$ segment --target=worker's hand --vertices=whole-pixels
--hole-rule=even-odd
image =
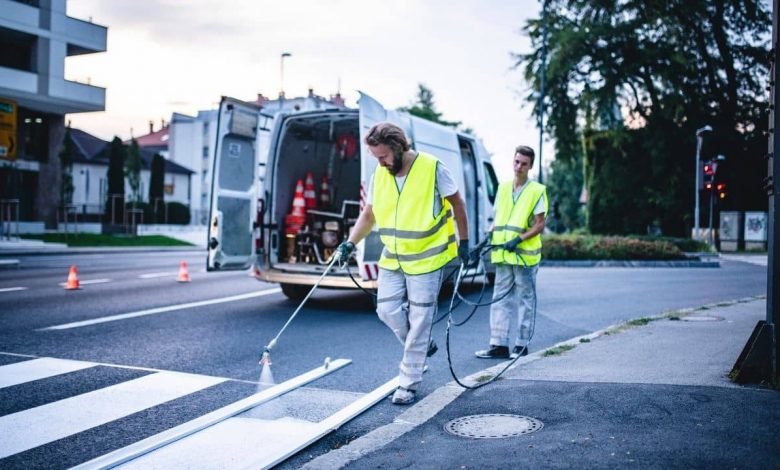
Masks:
[[[339,259],[339,263],[341,267],[344,267],[353,253],[355,249],[355,244],[350,241],[345,241],[338,246],[336,250],[336,255]]]
[[[458,256],[461,262],[464,266],[468,268],[473,262],[469,253],[468,243],[468,239],[463,239],[465,240],[460,240],[458,248]]]
[[[503,244],[503,249],[508,251],[513,252],[517,249],[517,247],[522,241],[521,237],[517,237]]]

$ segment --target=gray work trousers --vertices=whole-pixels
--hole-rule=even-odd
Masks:
[[[402,360],[399,367],[399,386],[414,391],[422,379],[434,316],[437,312],[439,292],[443,273],[442,269],[427,274],[415,275],[404,274],[401,270],[392,271],[380,268],[378,279],[377,310],[378,317],[392,330],[404,348]]]
[[[514,346],[526,346],[529,339],[533,309],[536,294],[533,287],[538,269],[538,265],[527,267],[519,265],[497,264],[493,297],[490,314],[490,344],[498,346],[509,346],[510,324],[513,316],[517,314],[517,333]],[[499,301],[495,301],[512,289],[509,293]]]

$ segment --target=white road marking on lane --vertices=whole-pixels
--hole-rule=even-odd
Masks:
[[[94,391],[0,417],[0,435],[5,436],[0,442],[0,459],[101,425],[160,404],[198,391],[225,381],[225,379],[182,373],[167,372],[153,374]]]
[[[179,273],[175,272],[157,272],[159,273],[154,273],[142,274],[138,276],[138,278],[145,279],[159,278],[160,277],[175,276]]]
[[[80,370],[96,366],[97,364],[88,362],[68,360],[52,358],[40,358],[27,361],[23,361],[3,366],[0,366],[0,388],[11,386],[23,383]]]
[[[102,279],[98,279],[86,280],[79,281],[79,285],[83,285],[98,284],[111,282],[113,280],[106,278]],[[65,282],[63,282],[58,284],[61,286],[65,286],[67,283]]]
[[[12,287],[8,288],[0,288],[0,293],[5,292],[9,292],[25,290],[28,288],[26,287]]]
[[[191,308],[242,300],[276,294],[281,292],[281,288],[273,288],[273,289],[221,298],[175,305],[144,310],[82,321],[58,325],[38,329],[35,331],[40,331],[63,330],[122,320],[150,315]]]

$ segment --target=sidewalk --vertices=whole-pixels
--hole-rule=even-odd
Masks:
[[[12,256],[47,255],[74,254],[117,253],[153,252],[168,251],[205,251],[205,247],[193,246],[149,246],[127,247],[68,247],[66,244],[45,242],[39,240],[23,239],[10,240],[0,240],[0,260],[5,257]],[[17,265],[19,260],[7,260],[10,261],[17,261]],[[0,265],[11,264],[7,262]]]
[[[304,468],[442,468],[657,467],[771,468],[780,463],[780,392],[734,385],[727,376],[757,321],[765,318],[766,301],[749,299],[684,312],[678,321],[662,317],[645,325],[612,329],[570,342],[574,349],[544,358],[540,350],[522,359],[502,379],[475,391],[465,391],[453,383],[440,388],[400,415],[394,422],[308,463]],[[515,437],[474,439],[454,436],[443,429],[452,420],[478,414],[507,414],[533,418],[543,427]],[[479,435],[500,434],[513,430],[503,422],[491,421],[487,427],[477,428],[478,420],[469,419],[464,429]],[[501,365],[471,377],[494,374]],[[521,418],[520,423],[535,423]]]

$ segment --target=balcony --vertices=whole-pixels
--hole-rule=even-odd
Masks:
[[[107,28],[106,27],[71,17],[64,17],[61,31],[58,23],[52,23],[52,32],[62,34],[68,45],[68,56],[106,51]]]
[[[38,94],[39,78],[38,74],[8,68],[0,67],[0,96],[16,101],[20,105],[38,111],[59,114],[98,111],[105,110],[105,89],[103,88],[57,78],[50,78],[48,93]]]

